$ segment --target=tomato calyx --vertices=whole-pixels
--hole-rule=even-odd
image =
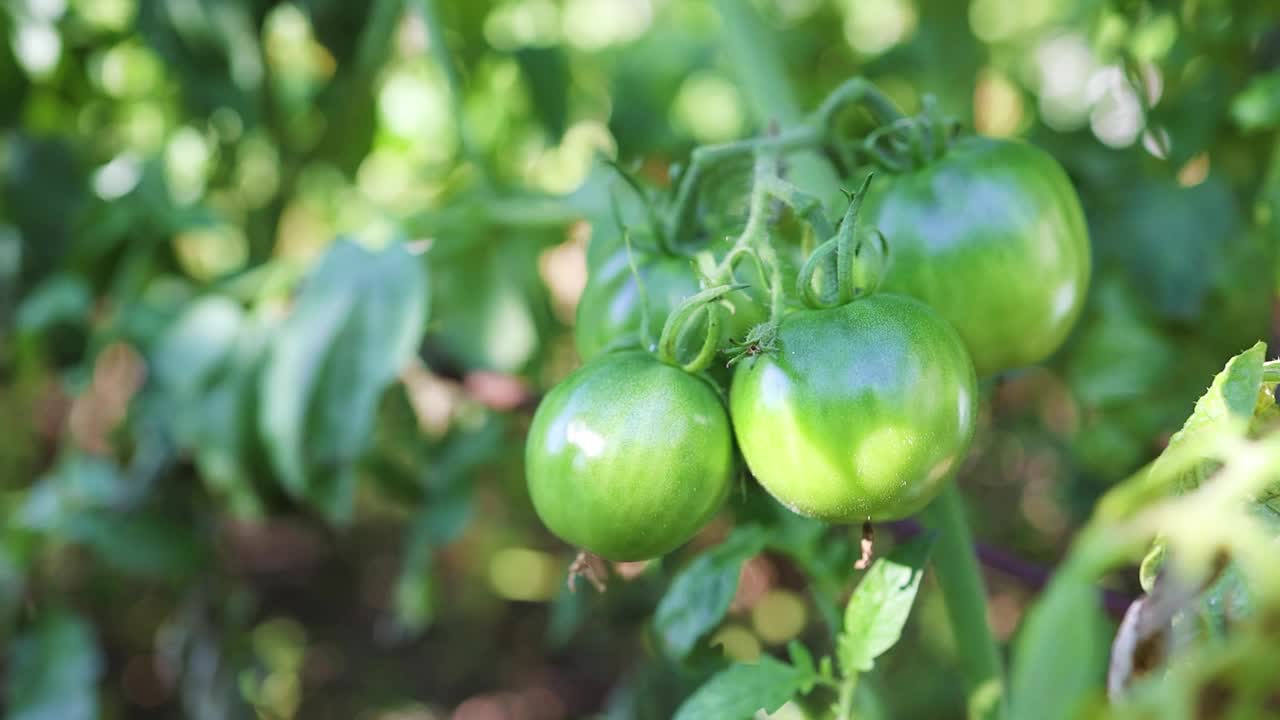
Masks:
[[[757,357],[762,354],[775,352],[777,348],[777,337],[778,325],[776,321],[767,321],[753,327],[742,341],[730,339],[730,347],[723,351],[730,356],[725,367],[731,367],[744,359]]]
[[[664,325],[657,347],[657,356],[662,362],[678,367],[690,373],[697,373],[709,366],[717,351],[721,336],[721,327],[726,313],[734,312],[732,306],[722,300],[731,292],[747,288],[746,284],[724,284],[701,291],[686,299],[670,313]],[[682,363],[678,352],[685,334],[700,326],[704,334],[701,346],[694,358]]]
[[[843,305],[874,293],[878,288],[888,262],[889,247],[884,235],[874,228],[864,228],[859,221],[859,212],[875,173],[869,173],[856,193],[846,193],[848,205],[834,235],[815,249],[800,270],[797,280],[797,295],[813,310]]]

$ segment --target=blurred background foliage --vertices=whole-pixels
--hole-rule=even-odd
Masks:
[[[570,328],[593,224],[607,223],[614,174],[593,159],[603,153],[660,186],[694,146],[758,133],[777,112],[726,50],[724,0],[509,0],[505,1],[11,0],[0,11],[0,633],[1,714],[17,718],[467,718],[665,717],[722,659],[749,658],[822,633],[822,595],[847,591],[848,537],[823,554],[824,531],[747,492],[689,548],[659,563],[621,566],[607,594],[563,589],[570,552],[541,529],[528,504],[521,465],[522,435],[537,394],[576,365]],[[910,112],[927,92],[980,134],[1024,137],[1055,154],[1077,185],[1088,216],[1096,264],[1087,311],[1066,347],[1048,364],[1000,379],[962,481],[987,556],[1009,558],[989,572],[991,620],[1002,640],[1012,636],[1025,608],[1102,491],[1156,455],[1227,357],[1277,333],[1273,311],[1280,198],[1280,4],[1240,0],[761,0],[750,5],[765,21],[799,106],[809,108],[843,79],[864,73]],[[691,657],[676,661],[653,640],[651,616],[673,573],[745,516],[774,526],[792,552],[758,552],[747,559],[727,619]],[[953,641],[929,577],[918,614],[862,691],[889,717],[961,717]],[[1113,579],[1117,598],[1139,592],[1134,574]]]

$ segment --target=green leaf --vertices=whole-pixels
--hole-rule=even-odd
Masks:
[[[1280,71],[1274,71],[1251,78],[1247,87],[1232,100],[1230,108],[1231,117],[1240,128],[1246,131],[1267,129],[1280,125]]]
[[[794,696],[806,678],[804,673],[765,654],[757,664],[736,664],[715,675],[678,708],[674,720],[700,720],[704,718],[716,718],[722,720],[742,720],[753,717],[757,711],[774,712]]]
[[[433,247],[432,256],[441,253],[440,264],[447,264],[449,271],[433,277],[433,303],[432,336],[447,353],[449,359],[467,369],[486,369],[507,373],[520,373],[537,357],[550,322],[547,287],[538,274],[538,255],[549,241],[559,238],[559,234],[526,232],[520,237],[498,235],[461,249]]]
[[[77,275],[62,273],[51,277],[29,293],[18,307],[15,321],[18,329],[28,333],[39,333],[61,323],[83,324],[87,322],[92,298],[91,290],[87,282]]]
[[[765,534],[759,526],[744,526],[735,529],[722,544],[698,557],[677,575],[655,611],[654,627],[667,654],[677,660],[687,657],[699,640],[721,622],[736,592],[742,567],[747,560],[761,551],[765,544]]]
[[[168,329],[160,339],[151,355],[151,365],[157,379],[170,391],[184,395],[195,392],[232,353],[245,318],[245,313],[238,303],[222,296],[209,296],[192,303]]]
[[[837,652],[843,674],[850,675],[871,670],[877,658],[896,644],[910,614],[933,543],[933,535],[918,538],[907,544],[896,547],[889,556],[877,559],[854,591],[846,607],[843,631],[839,637]]]
[[[68,520],[58,531],[62,537],[90,548],[107,565],[122,573],[148,576],[160,580],[175,581],[190,577],[205,561],[205,550],[193,535],[194,528],[181,520],[167,516],[160,511],[123,512],[82,512]]]
[[[20,605],[25,585],[24,573],[22,565],[8,538],[0,534],[0,642],[4,638],[14,616]]]
[[[397,621],[409,632],[418,633],[428,627],[434,618],[433,585],[432,581],[433,551],[457,538],[467,526],[473,511],[469,495],[435,499],[419,514],[410,531],[403,566],[395,588],[394,603]]]
[[[527,46],[519,48],[513,53],[529,90],[535,114],[553,143],[559,142],[566,128],[568,112],[568,102],[567,89],[571,83],[568,73],[568,68],[563,48],[554,46]]]
[[[419,346],[427,315],[427,283],[421,264],[398,243],[378,253],[349,241],[338,239],[306,279],[292,311],[275,336],[261,375],[259,427],[272,465],[289,493],[312,502],[336,523],[350,518],[354,496],[355,464],[368,444],[379,397]]]
[[[1089,580],[1067,570],[1056,576],[1040,599],[1029,612],[1016,643],[1011,683],[1011,719],[1016,720],[1067,720],[1080,717],[1099,692],[1102,684],[1107,654],[1106,623],[1098,606],[1098,590]]]
[[[109,507],[123,502],[129,494],[128,481],[113,463],[100,457],[75,453],[65,457],[51,473],[40,480],[28,494],[15,519],[16,525],[32,530],[49,532],[58,530],[79,513]]]
[[[1219,467],[1218,461],[1199,457],[1198,453],[1208,451],[1215,435],[1223,433],[1245,435],[1249,430],[1257,409],[1266,405],[1258,402],[1263,386],[1263,369],[1266,351],[1266,343],[1258,342],[1251,348],[1232,358],[1214,379],[1210,387],[1197,402],[1191,415],[1171,438],[1165,449],[1152,465],[1137,496],[1141,503],[1168,486],[1181,493],[1195,489]],[[1165,540],[1157,537],[1142,562],[1140,568],[1140,583],[1149,591],[1165,559]]]
[[[1185,471],[1170,476],[1168,457],[1176,453],[1183,445],[1194,445],[1217,433],[1234,431],[1242,435],[1247,431],[1255,409],[1262,383],[1266,344],[1259,342],[1248,350],[1232,358],[1214,379],[1209,389],[1196,403],[1194,410],[1181,429],[1171,437],[1167,446],[1150,470],[1148,481],[1162,485],[1172,482],[1177,489],[1183,492],[1196,488],[1214,470],[1216,463],[1206,460]]]
[[[222,296],[210,296],[194,302],[161,337],[151,355],[152,365],[169,401],[174,434],[179,445],[192,454],[202,478],[213,491],[227,498],[234,513],[247,517],[259,514],[262,507],[252,478],[262,474],[263,454],[256,430],[258,378],[273,327],[261,317],[248,317],[236,302]]]
[[[118,571],[164,579],[187,577],[205,558],[189,524],[156,510],[135,508],[134,485],[112,462],[95,456],[75,454],[65,458],[52,473],[41,479],[28,495],[15,520],[15,525],[88,547],[105,563]]]
[[[65,612],[52,612],[45,615],[14,641],[9,657],[10,665],[6,690],[6,703],[10,720],[93,720],[99,716],[96,685],[103,670],[103,661],[90,626],[81,617]]]

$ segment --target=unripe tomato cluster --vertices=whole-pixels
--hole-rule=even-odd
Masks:
[[[609,236],[592,242],[588,284],[579,305],[575,340],[586,364],[549,392],[535,414],[526,445],[527,478],[533,505],[547,527],[565,541],[609,560],[640,560],[663,555],[689,540],[718,510],[743,464],[766,491],[795,513],[837,524],[899,519],[915,513],[936,497],[967,453],[974,432],[979,378],[1043,360],[1061,344],[1080,310],[1089,277],[1090,255],[1082,208],[1065,174],[1052,157],[1025,143],[967,137],[927,164],[880,179],[866,197],[862,218],[883,233],[891,250],[880,291],[834,307],[805,308],[792,301],[768,326],[767,339],[729,372],[693,374],[659,359],[645,347],[677,304],[701,289],[688,259],[649,249],[631,252]],[[737,339],[771,318],[758,293],[734,292],[727,336]]]

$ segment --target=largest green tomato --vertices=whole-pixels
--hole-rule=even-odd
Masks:
[[[775,349],[740,364],[731,385],[731,415],[741,451],[752,473],[777,500],[797,513],[831,522],[900,519],[921,509],[938,494],[953,468],[963,460],[973,436],[977,396],[974,369],[959,337],[946,320],[922,302],[903,296],[878,294],[836,308],[802,311],[786,316],[780,325]]]
[[[891,260],[881,289],[915,296],[938,310],[955,326],[967,345],[979,377],[1041,361],[1060,346],[1079,315],[1089,282],[1091,259],[1086,226],[1079,200],[1062,167],[1044,151],[1022,142],[973,137],[958,140],[942,157],[915,171],[875,178],[866,197],[862,217],[888,238]]]
[[[732,435],[721,398],[706,381],[663,363],[646,352],[632,351],[605,355],[579,369],[551,391],[538,406],[526,443],[526,474],[534,508],[546,526],[562,540],[613,561],[635,561],[661,556],[684,543],[714,515],[726,496],[734,473]]]

